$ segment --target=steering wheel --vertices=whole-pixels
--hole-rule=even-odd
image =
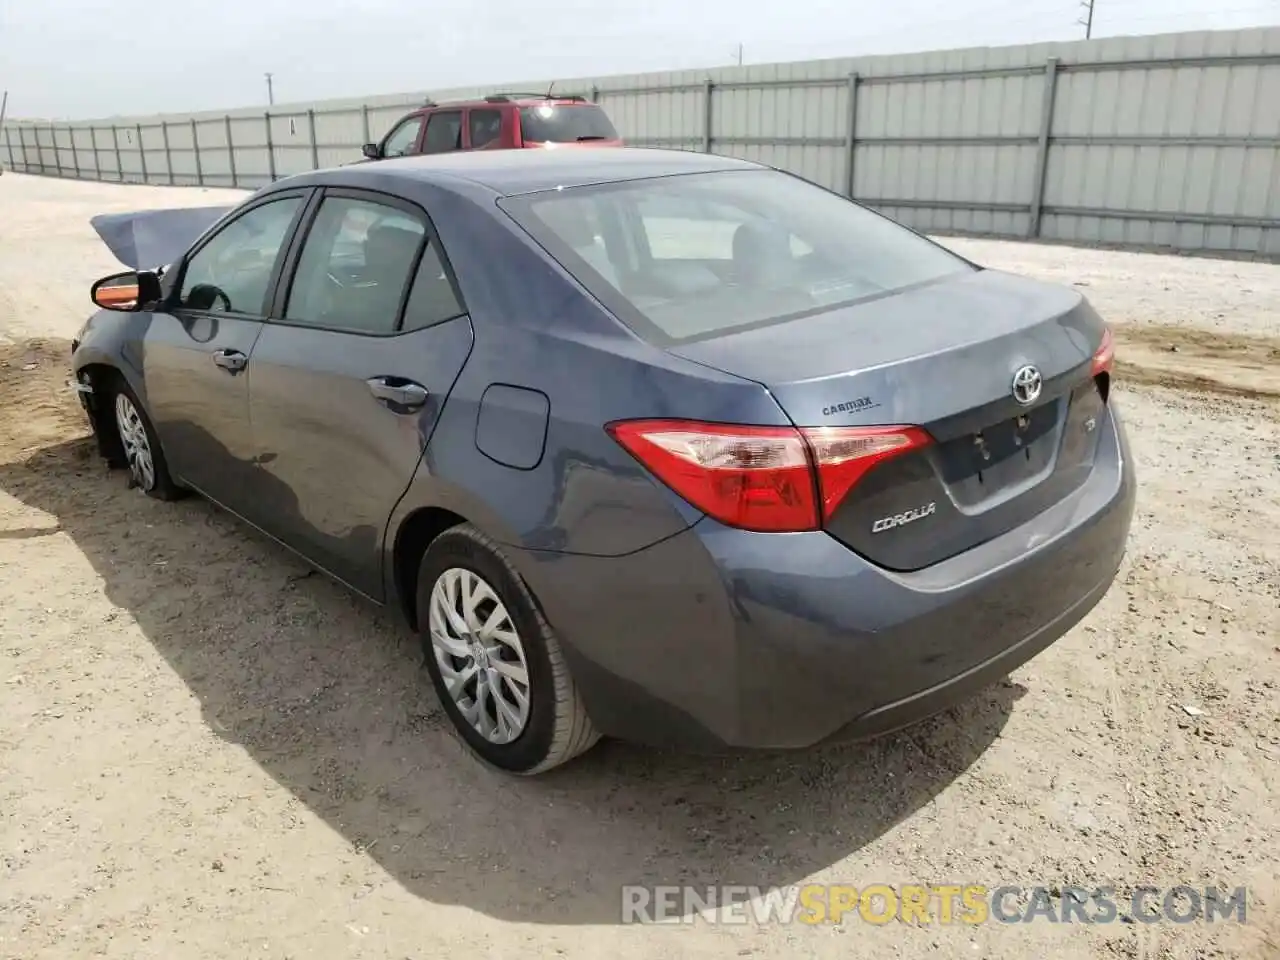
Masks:
[[[187,295],[185,305],[191,309],[200,310],[212,310],[221,300],[226,312],[231,312],[233,308],[229,297],[224,290],[214,284],[208,283],[199,283],[192,286]]]

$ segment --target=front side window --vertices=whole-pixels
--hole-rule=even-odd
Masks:
[[[266,300],[277,260],[303,198],[294,196],[264,203],[253,208],[226,225],[194,254],[186,265],[179,297],[182,308],[220,313],[236,313],[261,316],[266,312]]]
[[[428,154],[446,152],[461,149],[462,111],[443,111],[431,114],[428,120],[424,142],[423,152]]]
[[[422,122],[421,117],[415,117],[407,120],[389,134],[383,146],[382,155],[387,158],[404,156],[414,152]]]
[[[402,299],[426,232],[424,221],[397,208],[368,200],[331,196],[321,203],[298,260],[285,309],[284,320],[297,324],[364,333],[387,334],[396,331]]]
[[[817,313],[973,269],[962,259],[890,220],[804,180],[775,171],[749,170],[681,175],[554,191],[506,200],[501,205],[597,297],[637,331],[662,344],[715,336],[741,327]]]

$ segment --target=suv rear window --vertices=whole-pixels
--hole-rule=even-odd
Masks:
[[[637,332],[662,346],[711,337],[734,330],[813,314],[976,269],[954,254],[889,219],[800,178],[768,169],[680,175],[550,191],[504,200],[502,206],[587,289]]]
[[[603,110],[594,104],[547,104],[519,108],[522,136],[525,141],[566,143],[588,140],[613,140],[618,138],[616,130]]]

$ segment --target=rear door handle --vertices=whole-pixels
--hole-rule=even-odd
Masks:
[[[416,408],[425,404],[429,396],[429,391],[420,384],[398,378],[383,376],[366,380],[370,391],[377,399],[408,408]]]
[[[248,357],[240,351],[225,349],[212,353],[213,363],[231,372],[236,372],[244,369],[248,361]]]

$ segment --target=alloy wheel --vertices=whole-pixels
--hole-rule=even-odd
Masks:
[[[433,653],[447,691],[463,718],[484,738],[494,744],[507,744],[518,738],[528,724],[530,697],[528,665],[521,640],[508,610],[490,584],[471,570],[454,566],[441,573],[433,586],[429,606],[429,631]]]
[[[145,425],[134,403],[124,392],[116,395],[115,408],[117,427],[134,483],[143,490],[149,492],[156,486],[155,463]]]

